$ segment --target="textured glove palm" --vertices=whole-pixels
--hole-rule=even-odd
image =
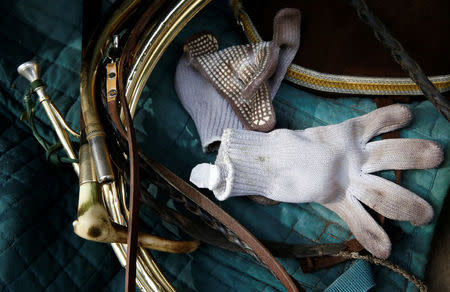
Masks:
[[[203,33],[193,36],[186,41],[184,47],[184,53],[177,66],[175,77],[175,89],[181,102],[194,121],[201,141],[204,152],[214,150],[215,146],[220,140],[224,129],[228,128],[239,129],[245,128],[261,131],[269,131],[275,126],[275,115],[271,102],[279,88],[286,72],[299,47],[300,35],[300,12],[295,9],[283,9],[278,12],[274,19],[274,32],[273,41],[229,47],[219,51],[218,40],[210,33]]]
[[[215,165],[202,164],[195,167],[190,177],[195,184],[209,187],[220,201],[229,197],[247,195],[260,195],[277,201],[297,203],[317,202],[337,213],[348,225],[358,241],[369,251],[377,257],[385,258],[389,256],[391,247],[390,241],[386,233],[366,211],[360,201],[369,207],[388,218],[409,221],[417,226],[428,223],[433,217],[433,209],[424,199],[392,182],[371,174],[378,171],[392,169],[411,169],[432,168],[438,166],[443,158],[443,152],[438,144],[431,141],[415,139],[392,139],[369,142],[374,136],[403,127],[413,118],[407,106],[395,105],[376,110],[363,116],[351,119],[336,125],[312,128],[300,131],[282,129],[267,133],[228,129],[224,132],[220,149]]]

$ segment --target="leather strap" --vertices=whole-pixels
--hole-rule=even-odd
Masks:
[[[135,131],[125,96],[122,89],[122,94],[119,94],[124,114],[125,126],[127,130],[128,154],[129,158],[130,176],[129,211],[127,246],[127,258],[125,290],[127,292],[135,292],[136,288],[136,264],[139,216],[140,191],[139,160],[137,150]]]
[[[394,59],[408,75],[419,87],[425,96],[447,120],[450,120],[450,101],[440,93],[440,92],[428,78],[420,66],[409,55],[397,39],[395,39],[385,26],[372,12],[368,7],[364,0],[350,0],[350,4],[355,10],[359,18],[373,30],[375,36],[389,51]]]
[[[327,256],[315,257],[310,257],[298,259],[302,268],[303,273],[311,273],[321,269],[330,267],[348,260],[347,258],[337,256],[333,256],[325,255]],[[359,252],[364,249],[359,243],[356,239],[345,241],[344,245],[347,247],[347,251],[352,252]]]
[[[140,35],[143,28],[151,18],[157,9],[165,1],[155,1],[146,9],[131,32],[122,54],[120,58],[117,75],[117,84],[118,94],[123,112],[126,131],[126,139],[128,143],[128,151],[130,175],[129,178],[130,191],[129,196],[129,213],[128,228],[127,247],[126,286],[125,292],[134,292],[136,289],[136,267],[137,245],[139,214],[140,193],[139,160],[137,149],[135,131],[125,95],[124,77],[124,62],[128,61],[130,52],[134,51],[129,46],[134,47],[137,41],[136,35]],[[114,100],[108,103],[113,113],[112,117],[121,134],[124,135],[124,131],[120,122],[117,107],[117,102]]]
[[[207,224],[207,220],[199,220],[183,214],[172,209],[161,203],[147,192],[146,188],[142,188],[141,203],[148,207],[151,211],[165,221],[178,227],[191,237],[202,242],[212,245],[234,252],[245,252],[243,248],[235,242],[228,240],[223,233],[211,226]],[[336,254],[341,251],[351,251],[348,249],[349,243],[329,244],[319,244],[305,245],[280,243],[271,241],[260,240],[270,251],[275,257],[290,258],[298,258],[319,256]],[[197,208],[192,208],[184,201],[179,201],[187,210],[200,217],[202,215]],[[162,186],[155,182],[159,189],[164,189],[165,185]],[[142,170],[145,176],[146,171],[144,167]]]
[[[289,275],[281,265],[265,247],[244,227],[228,214],[220,208],[213,202],[193,187],[177,176],[168,169],[159,163],[141,154],[141,158],[162,178],[180,193],[216,219],[227,228],[227,231],[232,231],[228,235],[229,239],[241,242],[240,246],[244,248],[244,251],[256,258],[264,266],[268,268],[271,272],[285,287],[289,291],[301,291],[302,289],[296,286]]]
[[[384,97],[386,98],[380,97],[375,97],[375,102],[378,108],[390,105],[395,103],[394,98],[390,97]],[[400,138],[399,131],[400,130],[394,130],[396,131],[389,132],[381,135],[381,139],[389,139]],[[400,184],[401,176],[401,170],[396,170],[394,171],[396,180],[396,184]],[[377,216],[378,222],[382,225],[383,225],[385,221],[385,217],[378,213],[377,212]],[[410,99],[407,97],[402,97],[405,99]]]
[[[128,223],[127,246],[126,268],[125,291],[135,291],[136,287],[135,279],[136,275],[136,261],[137,253],[138,231],[138,224],[139,204],[140,200],[139,195],[140,188],[139,171],[139,165],[137,164],[135,135],[129,130],[134,131],[133,127],[129,128],[131,117],[127,104],[124,109],[125,123],[127,126],[128,132],[123,128],[119,118],[118,111],[116,106],[118,93],[117,78],[117,63],[113,59],[110,63],[106,64],[106,100],[108,107],[109,114],[116,123],[116,127],[125,140],[128,147],[129,163],[129,184],[130,188],[129,195],[129,214]],[[120,96],[120,100],[125,97]]]

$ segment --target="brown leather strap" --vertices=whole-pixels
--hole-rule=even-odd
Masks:
[[[117,101],[118,91],[117,62],[114,61],[106,65],[106,99],[108,107],[108,110],[112,120],[115,122],[117,130],[119,131],[122,136],[126,139],[127,135],[120,120],[118,105],[118,99]]]
[[[201,214],[195,207],[183,206],[193,214],[197,215],[197,218],[192,218],[176,211],[168,207],[164,204],[160,202],[155,198],[144,188],[142,188],[141,203],[147,207],[155,214],[163,220],[178,227],[191,237],[205,243],[212,245],[234,252],[245,252],[243,248],[235,242],[228,240],[227,237],[216,228],[213,228],[214,224],[207,224],[206,219],[202,218]],[[300,244],[289,244],[264,240],[260,240],[274,256],[284,258],[298,258],[311,257],[336,254],[342,251],[349,251],[349,242],[334,244],[310,244],[306,245]],[[141,173],[145,174],[145,168],[141,168]],[[166,185],[160,187],[164,189]],[[198,218],[204,219],[199,221]]]
[[[325,255],[327,256],[299,258],[299,260],[303,273],[311,273],[321,269],[330,267],[348,260],[349,259],[337,256],[331,256]],[[359,243],[356,239],[352,239],[343,243],[348,247],[346,251],[353,252],[359,252],[364,249]]]
[[[138,234],[138,220],[140,197],[139,160],[136,148],[136,138],[130,112],[124,94],[119,94],[117,80],[117,62],[113,60],[106,65],[106,98],[108,106],[108,110],[120,133],[127,143],[129,160],[129,183],[130,187],[129,196],[129,214],[128,223],[127,246],[126,268],[125,291],[136,291],[136,265]],[[116,106],[117,98],[118,94],[124,107],[123,108],[125,125],[127,132],[123,129],[119,119],[118,110]]]
[[[381,97],[375,97],[375,102],[378,108],[390,105],[394,103],[394,99],[393,98]],[[383,134],[382,134],[381,138],[383,139],[387,139],[400,138],[399,131],[400,130],[397,130],[390,132]],[[395,170],[396,183],[400,185],[401,175],[401,170]],[[377,217],[378,221],[381,225],[383,225],[385,220],[385,217],[380,214],[377,213]],[[406,98],[408,97],[403,97]]]
[[[125,290],[127,292],[135,292],[136,288],[136,266],[137,246],[138,234],[139,214],[140,192],[139,163],[139,159],[136,146],[136,138],[131,116],[125,96],[122,89],[122,94],[119,94],[124,114],[125,126],[127,130],[128,151],[130,170],[129,216],[128,225],[127,248],[127,258]]]
[[[109,113],[114,121],[118,130],[127,143],[128,147],[129,163],[129,183],[130,187],[129,196],[129,214],[128,223],[127,246],[126,268],[125,291],[135,291],[136,287],[135,279],[136,275],[136,259],[137,255],[138,229],[138,220],[140,196],[139,197],[140,186],[138,156],[137,158],[135,135],[127,103],[125,103],[124,111],[125,123],[127,130],[126,132],[119,120],[118,110],[116,106],[117,102],[118,89],[117,82],[117,63],[113,59],[110,63],[106,64],[106,99]],[[123,94],[119,96],[121,100],[125,99]]]
[[[136,289],[136,262],[138,243],[139,208],[140,200],[140,191],[139,160],[137,148],[135,131],[125,94],[125,88],[122,81],[123,76],[117,74],[117,91],[121,103],[124,116],[124,125],[126,129],[126,139],[128,146],[129,167],[130,171],[129,176],[129,211],[128,226],[126,267],[125,292],[134,292]],[[120,122],[115,99],[108,100],[108,104],[113,112],[112,119],[115,121],[116,125],[122,135],[124,135],[124,131]],[[120,71],[116,73],[122,73]]]
[[[130,168],[130,175],[129,179],[130,185],[130,190],[129,199],[130,201],[129,210],[127,249],[126,286],[125,292],[134,292],[136,288],[136,267],[137,245],[140,195],[139,160],[137,149],[135,131],[125,95],[125,88],[124,84],[125,76],[125,62],[129,60],[130,52],[133,52],[132,48],[136,45],[137,40],[146,24],[164,1],[155,1],[146,9],[131,32],[120,59],[117,74],[117,87],[124,116],[128,146],[128,152]],[[112,117],[117,127],[123,136],[124,132],[120,122],[115,100],[110,103],[110,108],[113,112]]]
[[[148,165],[160,176],[168,183],[178,191],[190,200],[219,221],[236,236],[238,240],[242,241],[242,245],[247,253],[259,259],[263,265],[267,267],[277,279],[279,279],[288,291],[299,291],[299,290],[289,275],[281,265],[266,248],[262,245],[260,241],[253,236],[248,230],[227,213],[220,208],[212,201],[190,185],[159,163],[141,155],[141,159],[145,159],[147,165]]]

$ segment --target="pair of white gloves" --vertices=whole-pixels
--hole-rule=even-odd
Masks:
[[[357,240],[372,254],[385,259],[390,255],[391,244],[387,234],[369,214],[361,203],[390,219],[409,221],[416,226],[429,223],[433,217],[433,209],[426,201],[405,188],[371,173],[383,170],[427,169],[436,167],[443,161],[443,153],[439,144],[428,140],[412,139],[392,139],[368,142],[374,137],[406,126],[413,119],[410,111],[405,105],[393,105],[381,108],[360,117],[351,119],[336,125],[325,126],[296,131],[281,129],[266,133],[248,130],[252,127],[239,120],[239,107],[231,107],[217,82],[207,75],[211,67],[201,67],[197,58],[201,57],[214,63],[214,59],[221,58],[220,64],[225,64],[224,72],[237,68],[236,64],[227,68],[227,50],[234,52],[234,46],[221,51],[207,49],[204,54],[190,54],[186,52],[178,64],[175,80],[177,93],[182,103],[193,119],[198,130],[204,151],[221,141],[215,164],[199,164],[192,170],[191,181],[198,186],[210,189],[220,201],[237,196],[259,195],[276,201],[294,203],[317,202],[338,214],[348,225]],[[297,26],[295,33],[299,36],[300,14],[295,9],[283,9],[277,15],[274,21],[274,41],[265,43],[265,47],[273,45],[279,48],[277,68],[264,78],[272,100],[298,47],[298,43],[283,44],[275,41],[282,38],[276,36],[279,23],[291,22]],[[261,66],[259,54],[251,52],[248,46],[239,46],[250,52],[243,63]],[[241,92],[248,87],[241,77]],[[241,102],[249,104],[247,97],[242,97]],[[263,70],[250,70],[257,75]],[[223,78],[233,78],[233,71],[230,75]]]

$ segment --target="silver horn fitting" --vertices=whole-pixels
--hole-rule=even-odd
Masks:
[[[34,61],[29,61],[22,64],[17,68],[18,73],[24,77],[30,82],[32,82],[40,78],[39,73],[39,64],[38,62],[33,60]]]

